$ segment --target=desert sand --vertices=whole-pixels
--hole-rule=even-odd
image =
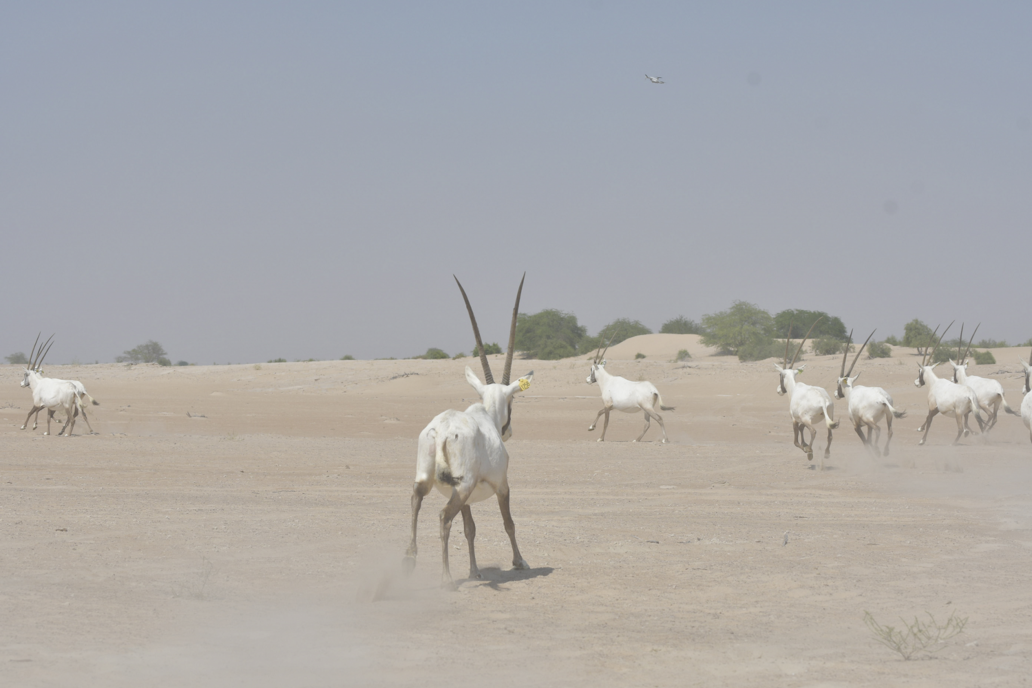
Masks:
[[[52,366],[48,376],[81,380],[101,405],[90,409],[93,436],[80,419],[71,438],[19,429],[31,404],[19,365],[0,368],[0,686],[975,686],[1026,686],[1032,675],[1032,444],[1020,418],[1003,414],[987,441],[975,435],[953,447],[954,419],[936,418],[926,446],[917,446],[927,390],[917,388],[914,350],[894,348],[892,359],[860,360],[861,384],[884,386],[909,416],[896,421],[891,456],[871,458],[846,422],[837,431],[823,473],[793,445],[787,398],[777,396],[773,360],[751,363],[716,355],[690,335],[650,335],[616,345],[606,354],[610,373],[652,381],[675,410],[663,413],[671,443],[663,446],[655,422],[641,444],[642,415],[613,414],[605,444],[587,430],[601,404],[584,359],[514,362],[513,374],[535,371],[532,387],[515,398],[509,474],[517,536],[530,571],[512,571],[509,544],[494,500],[473,505],[483,580],[469,580],[461,519],[453,524],[451,559],[459,590],[441,590],[437,515],[445,499],[435,491],[425,501],[420,521],[418,566],[408,579],[400,569],[408,537],[416,436],[435,414],[476,401],[462,374],[467,363],[482,377],[477,360],[342,361],[166,368],[150,365]],[[864,622],[864,612],[898,627],[900,617],[967,618],[964,633],[909,661],[876,642]],[[1029,350],[994,349],[997,365],[972,366],[971,373],[1001,380],[1013,409],[1021,406],[1019,360]],[[808,355],[802,381],[831,388],[840,360]],[[680,348],[693,354],[687,362],[673,362]]]

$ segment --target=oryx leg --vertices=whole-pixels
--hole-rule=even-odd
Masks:
[[[793,421],[793,437],[794,445],[807,453],[808,450],[805,444],[805,438],[802,434],[802,427],[800,423]],[[802,439],[803,443],[800,443],[800,439]]]
[[[641,434],[633,442],[637,442],[641,441],[650,426],[650,414],[647,409],[643,409],[644,413],[645,423],[644,428]]]
[[[515,526],[511,515],[509,502],[510,498],[510,492],[506,478],[500,485],[496,494],[503,521],[504,527],[510,540],[513,552],[513,569],[524,570],[531,568],[523,558],[518,548],[515,535]]]
[[[417,543],[417,529],[418,517],[422,500],[430,490],[432,486],[431,481],[428,479],[422,482],[415,482],[411,499],[412,514],[411,517],[411,529],[412,537],[403,562],[403,568],[408,575],[415,567],[418,550]]]
[[[966,427],[969,414],[965,414],[957,413],[956,416],[958,431],[957,435],[953,443],[954,446],[958,445],[962,436],[970,433],[970,429]]]
[[[832,443],[833,435],[833,429],[830,425],[827,429],[827,444],[823,456],[825,459],[830,457],[830,447]],[[823,460],[822,462],[822,471],[823,469]]]
[[[645,409],[646,419],[646,431],[648,428],[648,422],[650,416],[656,420],[660,425],[663,435],[662,443],[668,443],[667,434],[665,430],[665,425],[660,414],[659,414],[652,409]],[[642,438],[645,434],[643,430]],[[641,437],[638,438],[640,441]]]
[[[33,415],[35,413],[37,417],[32,429],[35,430],[38,424],[38,415],[39,411],[43,408],[42,406],[38,407],[34,406],[30,409],[25,422],[20,428],[24,430],[27,427],[29,420]]]
[[[891,440],[893,436],[893,431],[892,427],[893,417],[891,412],[886,414],[887,438],[884,449],[882,453],[885,457],[889,456]]]
[[[925,422],[922,426],[918,428],[919,433],[923,430],[924,434],[919,442],[919,446],[924,445],[926,441],[928,432],[930,428],[934,416],[940,412],[935,408],[930,410]]]
[[[91,435],[96,433],[92,430],[92,426],[89,422],[85,409],[85,407],[82,407],[81,414],[89,429]],[[76,414],[78,415],[80,409],[76,409]]]
[[[856,433],[860,438],[865,447],[865,448],[869,448],[869,439],[864,433],[862,424],[858,424],[854,425],[854,429]]]
[[[59,433],[59,436],[63,435],[66,436],[71,436],[75,421],[76,415],[72,410],[66,409],[66,414],[67,418]],[[48,419],[48,431],[49,429],[49,417]],[[67,433],[65,432],[67,428]]]
[[[597,441],[602,443],[605,439],[605,436],[610,418],[611,407],[607,407],[602,411],[605,413],[604,424],[602,433],[600,437]]]
[[[476,528],[472,515],[470,506],[467,504],[463,506],[461,511],[463,519],[464,532],[468,545],[470,567],[470,571],[469,575],[470,579],[481,579],[482,577],[476,563],[474,543]]]
[[[800,438],[804,444],[804,450],[807,454],[808,461],[813,460],[813,448],[816,435],[815,428],[804,423],[800,425]],[[806,429],[810,429],[811,435],[810,440],[808,444],[806,443],[805,434]]]
[[[991,405],[991,409],[986,409],[986,411],[988,418],[984,432],[989,432],[996,424],[998,417],[998,413],[1000,405],[1000,401],[997,399],[994,404]]]
[[[590,426],[589,425],[588,431],[593,431],[596,427],[598,419],[607,411],[606,407],[603,407],[596,416],[596,418]]]
[[[442,551],[442,587],[454,590],[456,587],[450,573],[448,545],[452,522],[455,517],[462,509],[472,490],[472,486],[463,484],[453,489],[451,497],[440,513],[440,532]]]

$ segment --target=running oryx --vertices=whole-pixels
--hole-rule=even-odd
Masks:
[[[934,416],[939,413],[956,418],[958,432],[953,444],[957,445],[962,436],[968,436],[971,432],[969,424],[969,414],[974,413],[980,429],[984,431],[984,424],[979,412],[978,398],[970,388],[936,376],[933,369],[938,363],[924,365],[932,362],[936,351],[943,338],[953,323],[951,322],[931,350],[926,348],[922,361],[918,366],[919,374],[914,383],[918,388],[928,383],[928,404],[929,412],[925,422],[917,431],[924,433],[918,445],[924,445]]]
[[[996,424],[998,417],[998,412],[1001,405],[1008,414],[1019,415],[1007,403],[1001,383],[995,380],[967,374],[967,357],[970,352],[974,337],[980,324],[976,327],[968,343],[966,351],[960,353],[963,346],[963,323],[961,330],[960,342],[958,346],[958,359],[955,363],[951,358],[950,362],[954,369],[953,382],[970,388],[975,392],[980,408],[986,412],[987,416],[984,432],[988,433]]]
[[[442,551],[442,586],[453,589],[455,585],[450,574],[448,544],[451,525],[455,516],[461,511],[469,551],[470,579],[481,579],[474,552],[475,526],[469,505],[496,495],[506,531],[512,545],[514,569],[529,568],[519,551],[509,505],[510,489],[507,480],[508,455],[504,442],[511,437],[511,417],[513,397],[516,392],[528,389],[533,376],[533,371],[509,384],[518,310],[523,283],[521,279],[512,316],[510,333],[501,385],[494,382],[474,314],[462,285],[456,278],[470,318],[485,377],[484,385],[467,365],[465,371],[466,380],[476,391],[482,401],[469,406],[465,411],[447,410],[435,417],[419,435],[415,483],[411,500],[412,510],[411,524],[412,538],[405,557],[405,569],[410,572],[414,566],[417,553],[416,530],[422,498],[435,486],[448,500],[440,515],[440,532]]]
[[[66,413],[66,420],[58,435],[71,434],[80,404],[80,399],[74,386],[70,382],[43,377],[39,371],[52,343],[53,334],[37,352],[38,336],[29,357],[30,365],[26,368],[21,386],[30,388],[33,396],[33,404],[21,429],[26,429],[30,417],[36,414],[33,430],[38,426],[38,412],[44,408],[48,409],[46,435],[50,434],[51,420],[53,416],[52,410],[60,408]]]
[[[791,325],[788,332],[783,367],[775,363],[774,367],[779,371],[780,381],[776,390],[779,395],[789,394],[790,398],[790,412],[793,423],[794,444],[806,453],[808,460],[813,461],[813,445],[816,435],[815,425],[825,420],[828,427],[826,448],[820,463],[820,470],[824,470],[824,460],[830,456],[830,446],[832,442],[832,430],[838,427],[839,422],[834,419],[834,403],[825,389],[796,381],[796,376],[802,373],[805,367],[793,368],[795,362],[812,330],[822,318],[818,318],[802,340],[790,363],[788,357],[789,345],[791,341]],[[808,428],[811,433],[809,445],[805,442],[804,428]]]
[[[1030,352],[1029,363],[1025,364],[1024,360],[1020,361],[1024,369],[1024,385],[1022,390],[1024,397],[1021,406],[1021,414],[1023,422],[1030,433],[1030,440],[1032,440],[1032,383],[1032,352]]]
[[[876,330],[868,337],[857,353],[847,373],[845,366],[852,335],[851,331],[844,351],[840,373],[834,397],[847,400],[848,416],[864,445],[876,456],[888,456],[890,443],[893,436],[892,424],[893,418],[902,418],[906,412],[894,410],[892,397],[881,387],[854,386],[855,380],[861,375],[850,376],[862,352]],[[878,424],[883,417],[886,421],[887,431],[887,438],[883,453],[879,452],[880,428]],[[862,426],[866,426],[868,431],[865,438]]]
[[[663,433],[662,443],[668,443],[665,427],[662,417],[656,412],[656,408],[666,411],[675,409],[664,405],[656,387],[650,381],[633,382],[622,377],[609,374],[605,369],[606,362],[604,357],[609,345],[603,351],[601,339],[587,379],[588,384],[598,383],[601,391],[604,406],[598,413],[594,422],[587,429],[593,432],[600,416],[605,415],[603,431],[597,442],[604,442],[611,411],[615,410],[630,413],[644,411],[645,423],[642,433],[633,442],[640,442],[650,427],[652,417],[658,421]]]

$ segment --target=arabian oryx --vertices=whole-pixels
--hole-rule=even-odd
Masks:
[[[674,410],[674,407],[665,406],[657,389],[651,382],[645,381],[633,382],[622,377],[609,374],[605,369],[606,363],[604,357],[609,347],[599,353],[603,342],[600,342],[586,382],[590,384],[598,383],[601,391],[604,406],[598,413],[594,422],[587,429],[593,432],[600,416],[605,415],[603,431],[597,442],[604,442],[611,411],[614,410],[632,413],[643,410],[645,419],[644,429],[634,442],[640,442],[649,428],[651,418],[657,419],[663,433],[662,443],[668,442],[663,419],[656,411],[656,407],[663,411]]]
[[[529,568],[519,551],[509,505],[510,489],[507,480],[508,455],[504,442],[511,437],[511,417],[513,397],[516,392],[529,388],[533,371],[509,384],[514,347],[518,309],[523,283],[522,278],[516,298],[501,385],[494,382],[474,314],[464,290],[456,278],[470,318],[486,381],[483,385],[468,365],[465,370],[466,380],[476,391],[482,401],[469,406],[465,411],[447,410],[436,416],[420,434],[418,441],[416,473],[412,497],[412,538],[405,557],[406,572],[414,569],[417,552],[416,536],[418,516],[423,497],[435,486],[449,499],[440,514],[440,532],[442,551],[442,586],[453,589],[455,585],[450,573],[448,545],[451,523],[461,510],[468,547],[471,579],[481,579],[474,552],[475,526],[469,505],[496,495],[505,528],[512,546],[514,569]]]
[[[975,329],[968,343],[966,351],[960,353],[963,346],[963,325],[962,323],[960,342],[958,346],[958,361],[949,360],[954,369],[953,382],[970,388],[975,392],[980,408],[986,412],[987,416],[984,432],[988,433],[996,424],[998,417],[998,412],[1001,405],[1008,414],[1019,415],[1007,403],[1001,383],[996,380],[966,374],[968,364],[967,359],[975,335],[980,324]]]
[[[1024,397],[1021,406],[1021,414],[1023,422],[1030,433],[1030,440],[1032,440],[1032,352],[1030,352],[1029,363],[1025,364],[1024,360],[1020,361],[1024,369],[1024,385],[1022,390]]]
[[[924,433],[918,445],[924,445],[934,416],[940,413],[956,418],[958,432],[953,444],[957,445],[962,436],[968,436],[971,432],[969,424],[969,415],[974,413],[980,429],[984,430],[984,424],[980,415],[978,398],[970,388],[936,376],[933,369],[938,364],[926,365],[934,360],[934,355],[946,332],[953,325],[952,321],[931,350],[927,349],[919,366],[919,374],[914,383],[919,388],[928,383],[928,404],[929,412],[925,422],[917,431]]]
[[[905,416],[906,411],[897,411],[893,406],[893,398],[881,387],[854,386],[854,382],[861,375],[850,376],[862,352],[876,330],[868,337],[857,353],[847,373],[845,366],[852,335],[851,330],[845,349],[835,394],[835,398],[847,400],[848,416],[864,445],[876,456],[889,456],[889,446],[893,435],[892,424],[893,418],[901,418]],[[884,451],[879,452],[880,428],[878,424],[883,417],[886,421],[887,431],[887,438]],[[865,437],[862,426],[867,426],[867,436]]]
[[[820,463],[820,470],[824,470],[824,460],[830,456],[830,446],[832,442],[832,430],[838,427],[839,422],[834,419],[834,403],[825,389],[808,385],[797,381],[795,377],[803,372],[805,365],[797,369],[792,368],[809,335],[821,317],[811,327],[803,339],[791,361],[788,360],[789,345],[791,341],[791,325],[786,340],[784,367],[774,364],[780,375],[779,385],[776,390],[779,395],[789,394],[790,398],[790,413],[793,423],[794,444],[806,453],[808,460],[813,461],[813,445],[816,435],[815,425],[825,420],[828,428],[826,448]],[[804,428],[810,429],[811,434],[809,445],[805,442]]]
[[[54,409],[62,409],[66,414],[66,421],[58,435],[66,434],[70,437],[75,421],[75,417],[80,407],[80,400],[75,387],[70,382],[43,377],[39,371],[45,356],[49,351],[48,342],[51,346],[52,335],[37,352],[38,335],[30,356],[30,366],[25,370],[21,387],[30,387],[33,398],[33,404],[21,429],[26,429],[29,420],[35,412],[37,416],[37,422],[34,422],[33,429],[37,428],[39,411],[45,408],[48,409],[46,436],[50,434],[50,427]]]

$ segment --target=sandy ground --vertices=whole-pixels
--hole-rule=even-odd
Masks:
[[[655,335],[615,345],[608,354],[610,372],[654,382],[675,411],[664,413],[671,443],[662,446],[656,423],[639,445],[642,417],[615,413],[604,445],[586,430],[601,404],[584,360],[515,361],[514,374],[535,370],[534,384],[515,401],[509,477],[518,539],[531,571],[511,571],[511,552],[493,499],[474,506],[482,581],[469,581],[461,520],[452,529],[452,571],[461,579],[458,592],[441,591],[437,514],[445,499],[435,492],[423,503],[419,564],[410,579],[401,575],[417,434],[436,413],[475,400],[463,377],[464,361],[348,361],[177,368],[115,365],[53,366],[48,375],[81,380],[102,405],[89,411],[96,436],[80,421],[71,439],[19,428],[31,403],[17,366],[0,367],[0,686],[524,686],[988,686],[1027,685],[1032,675],[1032,444],[1019,418],[1004,415],[987,443],[974,436],[953,447],[954,420],[936,418],[926,447],[917,446],[927,393],[914,387],[914,352],[898,348],[891,359],[860,362],[861,382],[886,387],[909,416],[897,421],[892,455],[872,460],[845,423],[836,433],[826,471],[818,472],[792,444],[790,419],[770,361],[746,364],[710,353],[691,336]],[[875,642],[864,622],[865,609],[883,624],[926,614],[967,617],[965,633],[910,662]],[[999,363],[972,372],[1001,379],[1014,409],[1020,405],[1019,363],[1029,349],[994,350]],[[803,381],[831,386],[839,360],[809,355]],[[671,360],[684,347],[694,355],[686,364]]]

